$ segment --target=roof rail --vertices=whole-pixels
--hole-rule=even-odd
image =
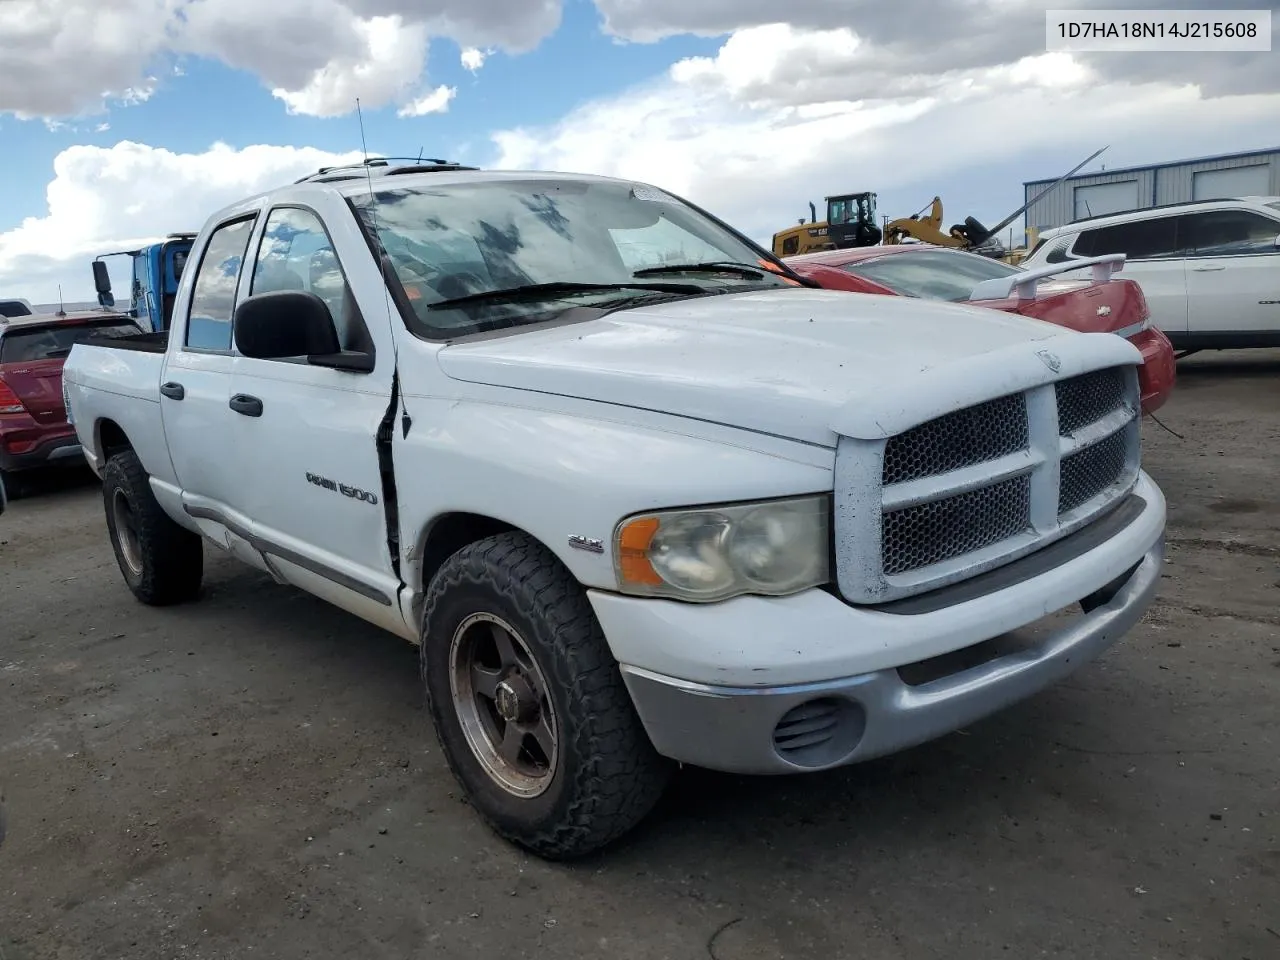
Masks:
[[[373,175],[377,176],[428,172],[477,170],[478,168],[459,164],[455,162],[434,158],[419,157],[414,158],[404,157],[371,157],[359,162],[322,168],[315,173],[296,180],[295,184],[310,182],[334,182],[359,178]],[[390,161],[403,161],[402,165],[392,167]]]

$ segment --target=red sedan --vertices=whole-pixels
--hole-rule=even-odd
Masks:
[[[1139,373],[1144,412],[1153,412],[1165,403],[1177,379],[1173,347],[1165,334],[1151,324],[1148,306],[1138,283],[1126,279],[1099,283],[1051,278],[1038,280],[1031,296],[1019,297],[1014,289],[999,299],[973,299],[975,287],[988,281],[1002,281],[1027,273],[1023,268],[967,252],[920,244],[900,244],[817,252],[785,258],[784,262],[796,272],[825,288],[872,294],[907,296],[970,303],[1031,317],[1083,332],[1112,332],[1126,337],[1140,349],[1144,361]]]
[[[94,336],[136,333],[139,329],[130,317],[100,312],[0,317],[0,484],[8,484],[10,500],[15,496],[16,475],[27,470],[49,465],[84,463],[74,428],[67,421],[62,390],[62,368],[74,343]]]

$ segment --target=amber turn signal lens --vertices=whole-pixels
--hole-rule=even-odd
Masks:
[[[620,531],[618,556],[621,575],[625,581],[635,584],[658,585],[663,582],[648,559],[647,551],[653,538],[659,527],[659,519],[652,517],[642,517],[631,521]]]

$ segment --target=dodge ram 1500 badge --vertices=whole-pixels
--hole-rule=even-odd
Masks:
[[[500,834],[549,859],[577,856],[617,838],[648,814],[678,763],[751,774],[793,774],[855,763],[941,736],[1043,689],[1105,650],[1142,616],[1158,585],[1163,545],[1165,499],[1140,468],[1137,350],[1127,341],[974,307],[813,289],[755,244],[699,209],[648,185],[590,176],[378,164],[323,172],[215,213],[195,239],[168,332],[76,345],[65,367],[68,406],[89,463],[102,475],[107,528],[125,581],[142,603],[169,604],[198,597],[206,542],[419,645],[427,703],[448,762],[478,812]]]

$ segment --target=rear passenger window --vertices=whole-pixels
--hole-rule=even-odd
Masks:
[[[1219,210],[1187,216],[1188,249],[1193,256],[1203,257],[1277,253],[1276,240],[1280,233],[1280,222],[1249,211]]]
[[[203,254],[195,280],[186,333],[185,346],[197,349],[221,351],[229,351],[232,343],[232,320],[240,271],[254,222],[253,217],[223,225],[215,230]]]
[[[1124,254],[1130,259],[1148,259],[1180,255],[1182,241],[1178,225],[1181,217],[1165,217],[1143,220],[1084,230],[1080,235],[1073,252],[1079,257],[1093,257],[1119,253]]]

